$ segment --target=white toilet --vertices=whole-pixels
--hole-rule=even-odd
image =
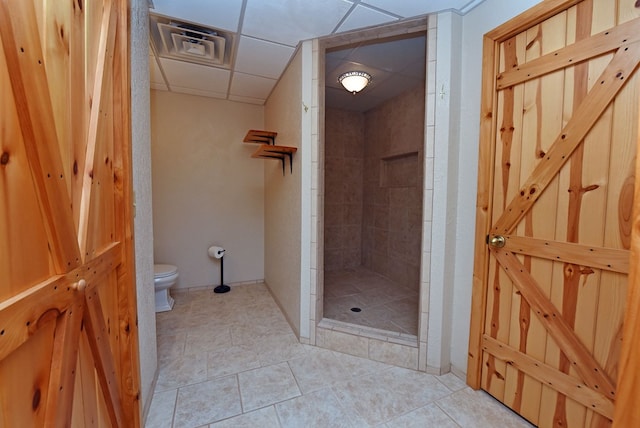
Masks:
[[[171,310],[175,300],[170,296],[169,291],[170,287],[174,285],[179,275],[177,267],[169,264],[154,264],[154,276],[155,298],[156,312],[162,312]]]

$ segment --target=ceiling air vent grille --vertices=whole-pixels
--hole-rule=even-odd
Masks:
[[[233,34],[219,30],[176,20],[176,19],[150,13],[150,32],[152,43],[157,54],[161,57],[191,62],[204,65],[226,68],[230,67],[230,49],[233,44]]]

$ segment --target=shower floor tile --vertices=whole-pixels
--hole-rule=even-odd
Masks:
[[[325,272],[324,283],[324,318],[400,333],[418,336],[418,316],[419,294],[415,290],[396,283],[374,272],[362,267]],[[353,312],[352,308],[361,309]]]
[[[439,377],[321,348],[300,344],[265,285],[233,286],[231,292],[223,295],[207,292],[176,293],[174,310],[157,314],[158,349],[160,361],[156,388],[145,423],[146,428],[263,427],[414,427],[478,427],[501,426],[531,428],[529,424],[481,391],[473,391],[452,374]],[[406,310],[405,303],[398,299],[394,310]]]

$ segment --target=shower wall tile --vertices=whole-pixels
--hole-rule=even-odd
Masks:
[[[437,44],[437,32],[435,31],[430,31],[432,32],[428,32],[427,41],[427,60],[431,60],[435,59],[435,53],[437,52],[436,48]]]
[[[431,271],[430,267],[431,261],[431,252],[429,251],[423,251],[422,256],[422,278],[424,283],[429,284],[430,278],[430,273]],[[425,297],[423,294],[423,298],[428,299],[428,294],[427,292]]]
[[[321,295],[322,293],[321,287],[319,286],[318,281],[318,273],[317,268],[311,268],[311,273],[310,284],[311,294],[317,296]]]
[[[362,253],[360,249],[346,249],[343,253],[345,267],[350,268],[354,268],[360,266],[362,262]]]
[[[427,60],[426,76],[427,82],[427,93],[436,93],[436,60]]]
[[[313,189],[317,189],[319,188],[318,169],[316,168],[312,168],[311,173],[311,188]]]
[[[323,284],[322,275],[322,271],[318,271],[318,276],[317,280],[319,285],[318,288],[318,293],[315,297],[315,299],[313,302],[313,306],[315,307],[316,321],[321,320],[324,316],[324,290],[322,284]],[[316,328],[313,328],[314,334],[314,340],[311,344],[316,344],[316,336],[315,334]],[[315,326],[317,323],[312,324]]]
[[[389,189],[384,187],[380,187],[377,185],[374,195],[374,203],[378,205],[383,205],[389,207],[390,205],[390,200]],[[380,178],[376,177],[375,183],[379,183],[379,179]]]
[[[328,210],[330,206],[341,205],[343,199],[341,186],[337,189],[333,187],[331,182],[327,181],[326,180],[325,184],[328,191],[326,191],[324,201],[325,199],[325,209]]]
[[[364,138],[363,128],[365,119],[361,113],[330,109],[325,111],[325,160],[323,174],[319,174],[319,180],[323,175],[326,188],[325,197],[325,248],[332,251],[325,261],[324,268],[328,271],[360,266],[362,258],[362,232],[361,221],[363,206],[363,180],[364,160],[363,156]]]
[[[419,86],[365,113],[365,155],[363,176],[365,192],[363,198],[363,265],[401,285],[419,290],[420,241],[422,233],[422,208],[424,125],[424,86]]]
[[[321,219],[323,207],[324,206],[319,203],[319,199],[320,193],[317,189],[312,189],[311,192],[311,212],[314,213],[318,213],[318,218]]]
[[[334,249],[332,250],[327,248],[325,243],[325,248],[324,252],[325,258],[325,270],[330,271],[337,269],[338,268],[331,268],[334,266],[340,266],[342,263],[342,251],[338,249]]]
[[[316,245],[318,241],[317,240],[318,227],[317,218],[314,216],[312,216],[311,225],[311,244],[315,246]]]
[[[403,346],[398,344],[386,342],[378,340],[370,339],[369,342],[369,358],[376,361],[382,362],[396,366],[416,370],[418,369],[418,349],[413,347]]]
[[[358,188],[351,187],[346,185],[346,183],[343,183],[344,189],[344,197],[343,204],[362,204],[362,185]]]
[[[373,262],[371,269],[377,272],[389,272],[389,261],[387,255],[374,252],[372,256]]]
[[[346,224],[348,225],[343,226],[342,236],[339,238],[342,244],[345,245],[349,243],[357,242],[359,243],[361,235],[361,229],[360,225],[350,225]],[[346,250],[350,248],[345,248]]]
[[[427,17],[428,21],[427,26],[429,30],[435,30],[437,27],[437,14],[431,14]]]
[[[318,306],[317,302],[319,298],[320,297],[314,294],[311,294],[311,301],[309,313],[309,321],[313,321],[322,315],[318,313]],[[309,343],[315,344],[315,328],[312,328],[309,330],[314,332],[312,336],[310,336],[310,340],[312,339],[314,340]],[[315,326],[315,322],[312,322],[311,325]]]
[[[374,252],[382,255],[386,257],[388,256],[389,238],[389,230],[381,229],[377,228],[373,231],[374,235],[374,239],[373,243],[374,247]]]
[[[324,241],[325,245],[325,250],[339,250],[342,248],[342,244],[344,233],[344,226],[341,225],[337,226],[325,226],[325,239]]]
[[[362,337],[335,331],[322,328],[318,328],[316,339],[317,346],[352,355],[365,358],[368,358],[369,339],[365,337]]]
[[[420,329],[419,342],[425,345],[425,364],[426,366],[426,345],[427,341],[428,323],[429,314],[428,311],[428,302],[427,305],[422,305],[423,311],[420,316]],[[426,311],[424,310],[426,307]]]
[[[425,159],[425,168],[424,187],[427,189],[433,189],[434,169],[434,158],[429,158]]]
[[[324,262],[324,256],[322,252],[318,253],[318,249],[317,246],[312,246],[311,249],[311,254],[312,260],[316,259],[318,263],[322,266]],[[310,263],[312,268],[317,268],[314,263]]]
[[[431,249],[431,234],[432,222],[430,221],[425,221],[423,225],[423,234],[422,247],[425,249]]]
[[[435,126],[435,109],[432,108],[430,109],[427,107],[426,118],[426,125],[429,126]],[[427,106],[436,106],[435,105],[435,100],[436,94],[432,93],[428,94],[427,95]]]
[[[308,342],[304,344],[315,345],[316,343],[316,329],[315,327],[316,323],[317,315],[316,318],[311,318],[310,320],[310,324],[312,327],[310,330],[310,336]],[[305,343],[303,342],[301,341],[301,343]],[[320,318],[322,318],[321,315]]]
[[[344,224],[349,225],[356,225],[361,226],[362,208],[362,204],[344,204],[343,208],[344,212]]]
[[[419,370],[424,370],[425,367],[426,369],[427,363],[427,345],[426,341],[424,342],[419,342],[418,359],[418,364]],[[420,328],[427,330],[427,326],[426,325]]]
[[[389,205],[375,205],[373,211],[373,228],[386,228],[390,222],[389,215]]]
[[[424,189],[423,206],[423,214],[424,212],[423,219],[426,221],[432,221],[433,201],[433,189]]]
[[[425,143],[426,141],[425,150],[425,158],[434,158],[435,156],[434,152],[435,142],[435,126],[427,126],[425,134]],[[435,106],[431,106],[431,108],[435,108]],[[430,107],[428,105],[427,109]]]

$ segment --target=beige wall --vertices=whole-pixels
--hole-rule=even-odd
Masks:
[[[264,107],[196,96],[158,91],[151,91],[151,122],[152,138],[154,255],[156,263],[169,263],[178,266],[180,275],[176,289],[220,284],[220,262],[208,257],[207,248],[213,244],[222,246],[227,250],[224,262],[224,279],[226,284],[264,279],[264,161],[249,158],[256,146],[242,142],[248,129],[263,129]]]
[[[279,305],[292,326],[299,335],[300,330],[301,290],[301,166],[301,139],[302,105],[301,92],[302,54],[298,51],[267,101],[265,108],[265,129],[279,133],[275,144],[299,148],[293,159],[293,173],[290,172],[288,161],[283,175],[281,163],[276,160],[260,160],[264,165],[265,189],[264,207],[265,241],[264,253],[265,267],[265,280]]]

